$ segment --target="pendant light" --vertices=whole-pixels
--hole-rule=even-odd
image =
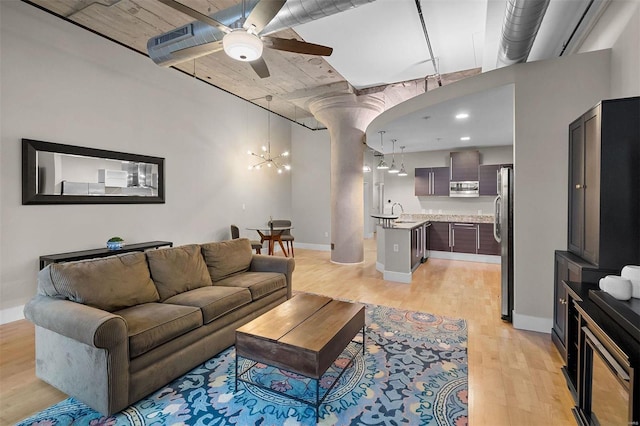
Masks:
[[[389,168],[388,173],[392,174],[396,174],[399,173],[399,169],[396,167],[395,162],[395,142],[397,141],[396,139],[392,139],[393,148],[392,149],[392,161],[390,169]]]
[[[399,176],[403,177],[408,175],[405,169],[404,162],[404,152],[405,146],[401,146],[402,157],[401,158],[401,167],[399,171],[398,176]]]
[[[381,155],[382,153],[381,159],[378,165],[377,164],[377,169],[382,170],[386,170],[390,168],[384,160],[384,156],[383,139],[383,135],[386,131],[379,131],[380,135],[381,143]]]
[[[254,170],[261,169],[265,165],[270,168],[275,168],[278,174],[282,174],[284,169],[288,171],[291,169],[291,165],[281,163],[281,158],[289,156],[289,152],[286,151],[279,155],[272,157],[270,149],[270,119],[271,115],[270,104],[273,96],[268,95],[264,98],[267,100],[268,120],[267,145],[263,145],[261,149],[264,152],[261,154],[257,154],[251,151],[247,151],[249,155],[257,157],[262,160],[259,163],[249,166],[249,170]]]

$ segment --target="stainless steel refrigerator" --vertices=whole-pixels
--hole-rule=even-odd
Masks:
[[[495,240],[501,244],[501,316],[503,320],[511,322],[512,320],[514,289],[513,256],[513,169],[504,167],[498,171],[497,185],[498,195],[495,200],[494,233]]]

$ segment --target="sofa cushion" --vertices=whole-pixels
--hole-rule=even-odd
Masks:
[[[39,272],[38,279],[38,292],[48,296],[62,298],[111,312],[142,303],[155,302],[159,300],[159,295],[150,276],[146,258],[144,253],[137,252],[102,258],[71,262],[50,264]]]
[[[158,290],[161,301],[180,293],[205,286],[211,286],[212,282],[198,245],[194,244],[171,248],[147,251],[146,253],[152,278]]]
[[[158,303],[148,303],[131,307],[115,312],[124,318],[127,324],[129,339],[129,357],[134,358],[151,350],[173,339],[199,327],[203,324],[201,310],[195,307]]]
[[[252,300],[257,300],[279,289],[286,287],[286,276],[280,273],[266,272],[245,272],[247,273],[238,274],[216,282],[215,285],[218,286],[241,287],[246,288],[251,292]]]
[[[209,243],[201,245],[202,251],[210,276],[214,283],[221,280],[238,273],[248,271],[253,255],[250,241],[245,238],[226,241]]]
[[[251,292],[247,288],[237,287],[208,286],[181,293],[168,299],[163,303],[191,306],[202,309],[203,321],[206,324],[230,312],[252,302]]]

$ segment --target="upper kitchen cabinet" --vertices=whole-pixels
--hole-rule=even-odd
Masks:
[[[479,181],[479,196],[497,196],[498,180],[499,170],[503,167],[512,167],[512,164],[490,164],[486,165],[480,165],[478,169]]]
[[[480,156],[479,151],[469,150],[464,151],[450,152],[450,179],[452,182],[473,181],[478,181],[478,172]]]
[[[640,128],[638,121],[640,114],[640,97],[603,101],[569,125],[569,165],[568,250],[600,268],[619,270],[625,265],[640,263],[640,213],[639,209],[640,177]]]
[[[433,167],[431,168],[415,168],[415,196],[449,196],[449,167]]]

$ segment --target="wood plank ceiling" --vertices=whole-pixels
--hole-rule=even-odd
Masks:
[[[346,93],[354,91],[347,81],[321,57],[264,49],[263,55],[272,76],[261,80],[247,64],[233,60],[222,51],[174,66],[174,68],[262,107],[267,108],[266,95],[274,96],[269,106],[273,112],[311,128],[325,127],[316,121],[305,105],[310,97],[333,93]],[[127,46],[147,56],[147,41],[152,37],[190,23],[193,19],[155,0],[29,0],[33,4]],[[186,5],[202,13],[209,15],[237,4],[240,0],[180,0]],[[296,32],[288,28],[273,35],[278,37],[302,39]]]

